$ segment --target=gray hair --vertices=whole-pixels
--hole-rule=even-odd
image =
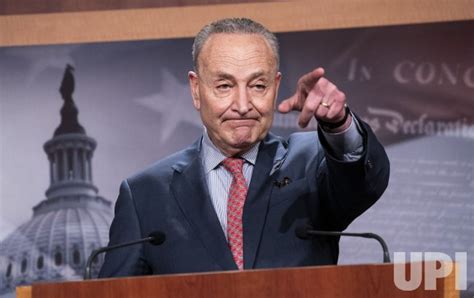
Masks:
[[[221,33],[227,33],[231,34],[235,33],[248,34],[259,34],[267,41],[275,56],[277,71],[279,68],[279,48],[278,41],[275,35],[262,25],[248,18],[226,18],[211,23],[203,27],[196,36],[192,48],[192,53],[194,69],[197,73],[198,69],[198,58],[202,48],[211,35]]]

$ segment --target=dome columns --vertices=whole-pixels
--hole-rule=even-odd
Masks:
[[[92,174],[92,165],[91,167],[93,153],[96,147],[96,142],[91,138],[83,134],[65,134],[54,137],[44,144],[44,149],[48,156],[50,164],[50,186],[46,193],[49,198],[59,195],[64,195],[69,192],[68,189],[73,189],[77,195],[78,188],[83,190],[78,193],[90,195],[95,195],[97,188],[93,185]]]
[[[90,152],[83,146],[75,144],[76,146],[61,148],[63,147],[55,149],[53,153],[48,153],[48,157],[50,164],[50,184],[55,184],[64,181],[75,181],[92,182],[92,169],[91,165],[92,153]]]

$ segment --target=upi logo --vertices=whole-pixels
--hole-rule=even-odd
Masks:
[[[404,291],[412,291],[422,286],[423,275],[424,273],[424,290],[436,290],[436,280],[450,275],[454,268],[452,258],[447,254],[439,252],[410,252],[410,266],[406,266],[406,252],[394,252],[394,282],[397,288]],[[467,252],[456,252],[454,261],[456,264],[455,285],[456,290],[466,290],[467,286]],[[410,267],[409,278],[407,279],[406,269]]]

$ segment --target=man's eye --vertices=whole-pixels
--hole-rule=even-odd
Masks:
[[[254,84],[254,89],[256,89],[258,91],[264,91],[266,89],[266,85],[260,84],[256,84],[255,86]]]
[[[220,84],[222,85],[218,85],[217,88],[217,89],[222,91],[229,90],[231,87],[231,85],[227,84]]]

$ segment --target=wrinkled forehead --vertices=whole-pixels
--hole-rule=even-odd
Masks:
[[[208,71],[218,71],[222,67],[226,68],[228,67],[245,69],[252,66],[254,67],[258,66],[264,70],[268,69],[269,71],[276,72],[277,64],[277,59],[269,43],[262,35],[253,33],[215,33],[210,36],[203,45],[201,52],[198,58],[199,72]]]

